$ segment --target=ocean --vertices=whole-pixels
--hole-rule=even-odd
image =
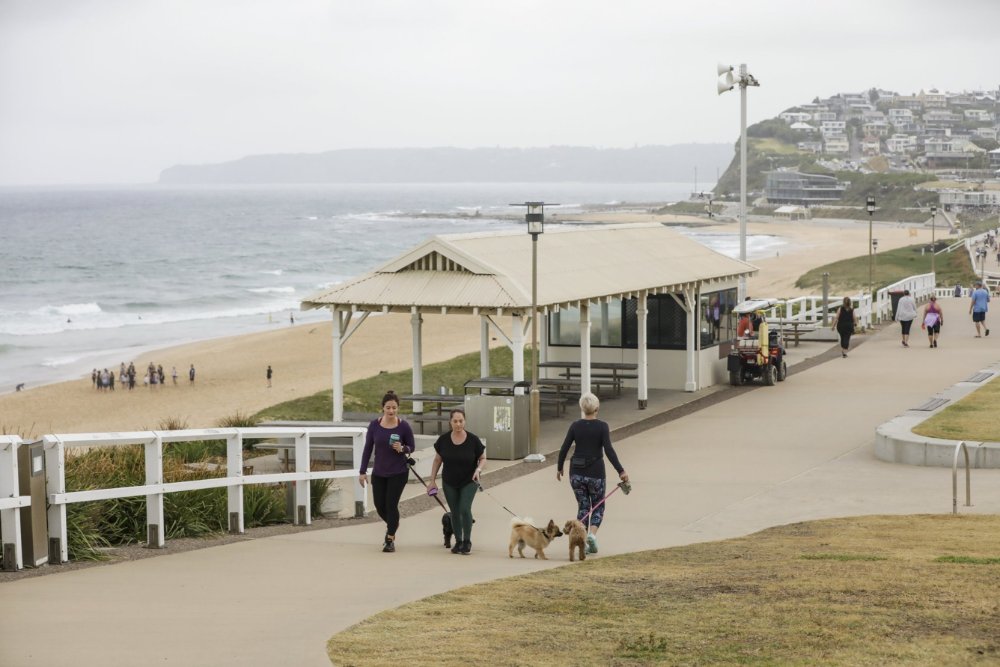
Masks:
[[[503,184],[405,184],[269,186],[150,186],[0,189],[0,394],[23,382],[27,387],[89,375],[90,370],[135,360],[139,366],[149,350],[192,341],[262,331],[289,324],[292,314],[297,324],[329,320],[328,311],[299,312],[298,303],[310,294],[371,269],[434,235],[518,228],[519,223],[499,217],[519,212],[507,204],[530,199],[561,203],[546,213],[564,213],[587,205],[684,200],[693,189],[692,184]],[[693,238],[731,256],[738,254],[738,236],[686,230]],[[774,254],[775,237],[749,236],[748,257]]]

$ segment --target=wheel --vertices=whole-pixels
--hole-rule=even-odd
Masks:
[[[785,380],[787,376],[787,366],[786,361],[782,360],[779,365],[777,371],[777,380],[780,382]]]
[[[741,371],[729,371],[729,381],[732,386],[740,386],[743,384]]]
[[[777,375],[777,371],[774,365],[769,365],[766,369],[763,376],[764,380],[764,384],[768,386],[772,386],[776,383]]]

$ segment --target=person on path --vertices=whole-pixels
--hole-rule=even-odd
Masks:
[[[388,390],[381,401],[383,415],[369,424],[360,464],[358,481],[363,488],[368,484],[368,466],[373,453],[375,458],[371,479],[373,501],[378,515],[387,525],[382,552],[391,553],[395,551],[395,539],[400,520],[399,502],[409,476],[407,457],[415,448],[413,431],[408,423],[398,417],[399,399],[393,390]]]
[[[267,387],[270,388],[272,387],[272,377],[273,373],[271,365],[268,365],[267,368],[266,373]]]
[[[570,446],[576,443],[570,462],[570,483],[578,504],[577,520],[588,522],[587,553],[598,553],[597,533],[603,521],[605,504],[597,505],[605,496],[606,478],[604,460],[606,455],[622,482],[628,482],[629,476],[621,464],[611,442],[608,423],[596,418],[601,403],[593,393],[585,392],[578,401],[583,417],[571,424],[559,452],[557,466],[557,482],[562,479],[564,465]]]
[[[977,281],[971,295],[969,310],[976,329],[976,337],[982,337],[982,330],[988,336],[990,331],[986,324],[985,320],[988,309],[989,298],[989,291],[984,288],[982,281]]]
[[[833,319],[833,326],[830,328],[837,331],[840,337],[840,344],[842,351],[842,357],[846,358],[849,350],[851,337],[857,325],[857,317],[850,297],[844,297],[842,304],[837,310]]]
[[[929,347],[934,348],[938,347],[938,339],[941,327],[943,324],[943,311],[937,301],[936,296],[931,295],[929,302],[925,308],[921,327],[928,331]]]
[[[442,480],[446,500],[451,511],[452,527],[457,541],[450,552],[467,555],[471,553],[472,506],[486,458],[484,445],[479,437],[465,429],[466,420],[464,410],[454,408],[450,413],[451,432],[442,434],[434,444],[436,454],[432,464],[427,495],[434,495],[437,489],[435,482],[438,471],[443,465]]]
[[[172,375],[172,380],[174,385],[177,385],[178,377],[178,372],[176,368],[176,366],[172,366],[171,377]]]
[[[909,347],[908,342],[911,326],[914,320],[917,316],[917,306],[914,298],[911,294],[909,290],[904,290],[904,295],[899,299],[896,310],[896,315],[895,319],[900,322],[902,335],[902,346]]]

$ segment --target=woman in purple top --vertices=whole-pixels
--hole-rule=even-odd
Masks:
[[[359,471],[359,482],[363,488],[368,482],[367,470],[373,452],[375,457],[371,478],[373,501],[378,515],[387,525],[383,552],[395,552],[394,541],[400,518],[398,505],[408,478],[407,456],[415,449],[413,432],[409,424],[398,417],[399,399],[390,389],[382,398],[382,416],[369,423]]]

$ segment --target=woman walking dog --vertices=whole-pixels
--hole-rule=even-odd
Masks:
[[[605,506],[601,501],[605,498],[606,476],[604,462],[605,455],[617,472],[622,482],[628,482],[629,478],[621,464],[611,443],[608,423],[596,418],[601,401],[593,394],[588,392],[581,396],[579,403],[583,417],[571,424],[559,452],[557,467],[557,481],[562,479],[564,465],[570,446],[575,443],[574,451],[570,461],[570,483],[578,503],[577,519],[582,522],[589,517],[589,528],[587,538],[587,553],[598,553],[596,535],[602,523]]]
[[[474,434],[465,430],[465,412],[461,409],[453,409],[450,413],[451,432],[442,434],[434,444],[435,454],[428,484],[428,496],[436,493],[435,481],[439,470],[443,464],[442,479],[445,496],[452,513],[452,528],[457,539],[451,553],[467,555],[471,553],[472,506],[481,473],[486,460],[485,447],[480,439]]]

